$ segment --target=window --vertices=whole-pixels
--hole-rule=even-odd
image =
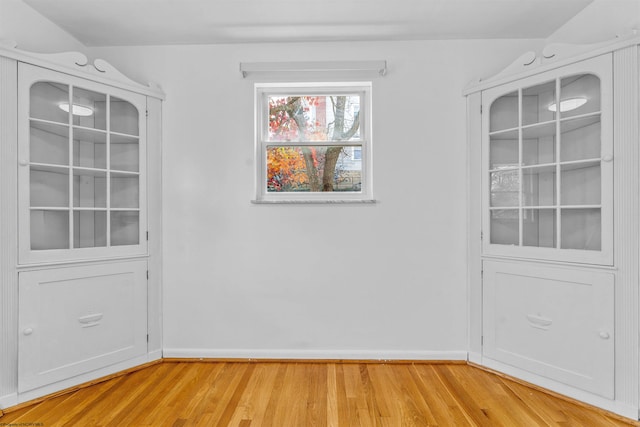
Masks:
[[[326,84],[318,83],[300,83],[296,84],[256,84],[256,193],[257,202],[328,202],[371,201],[371,83]]]

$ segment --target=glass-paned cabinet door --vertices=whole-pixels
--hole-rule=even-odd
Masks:
[[[611,265],[612,261],[613,233],[613,157],[611,57],[604,55],[483,91],[483,249],[484,254]]]
[[[146,96],[87,80],[20,63],[18,103],[19,123],[19,227],[20,263],[46,262],[146,254]]]

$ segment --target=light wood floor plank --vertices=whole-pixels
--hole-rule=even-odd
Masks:
[[[318,362],[308,363],[288,362],[188,362],[172,361],[158,364],[28,406],[6,411],[0,419],[0,424],[28,424],[41,423],[45,426],[147,426],[188,427],[192,426],[287,427],[324,427],[484,426],[497,427],[575,426],[606,427],[640,426],[617,416],[547,394],[540,390],[473,366],[457,364],[399,363],[394,364]]]

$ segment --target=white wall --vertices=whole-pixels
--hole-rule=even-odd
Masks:
[[[335,357],[456,357],[466,352],[465,213],[465,101],[460,92],[470,79],[492,74],[535,43],[523,41],[343,43],[119,48],[95,49],[93,53],[108,60],[131,76],[160,82],[167,93],[164,114],[164,343],[170,355],[212,356]],[[374,167],[375,205],[251,205],[254,194],[253,132],[253,84],[239,75],[239,61],[341,59],[388,59],[389,75],[374,80]]]
[[[625,37],[630,35],[634,29],[640,33],[640,0],[595,0],[548,38],[548,42],[579,43],[596,43],[613,39],[617,37]]]
[[[18,48],[29,51],[40,52],[81,51],[86,50],[83,44],[59,27],[19,0],[0,0],[0,40],[12,40],[17,42]]]

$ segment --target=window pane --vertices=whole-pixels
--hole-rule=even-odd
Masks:
[[[101,172],[75,169],[73,173],[73,203],[74,207],[106,207],[106,172]]]
[[[112,134],[110,143],[111,169],[114,170],[137,172],[139,171],[139,138]]]
[[[359,114],[361,101],[359,94],[344,94],[338,95],[268,96],[268,141],[330,141],[357,140],[361,139]]]
[[[556,84],[555,80],[522,90],[522,126],[554,120],[555,118],[555,112],[551,106],[556,102],[555,89]]]
[[[72,116],[74,125],[83,127],[106,130],[106,95],[80,88],[73,87],[73,112]]]
[[[101,132],[85,129],[73,128],[73,162],[74,166],[104,169],[106,168],[106,134]]]
[[[499,171],[490,173],[491,191],[491,207],[508,207],[519,206],[519,193],[520,189],[519,174],[518,170],[512,170],[508,171]]]
[[[519,163],[518,132],[516,131],[498,133],[490,137],[490,169],[499,169],[507,167],[517,167]]]
[[[74,248],[98,247],[102,247],[106,246],[107,221],[107,215],[106,211],[74,211]]]
[[[31,245],[31,250],[69,249],[69,211],[39,210],[32,210],[30,215]]]
[[[31,120],[30,129],[30,158],[32,163],[43,163],[65,165],[69,165],[69,127],[65,125],[61,125],[53,124]]]
[[[30,168],[30,184],[31,188],[30,195],[30,205],[33,207],[69,207],[69,168],[59,168],[43,166],[31,166]]]
[[[595,250],[597,251],[601,250],[601,211],[597,208],[591,208],[587,209],[561,209],[561,248],[566,249]]]
[[[112,211],[110,216],[111,220],[111,246],[134,245],[139,244],[139,213],[136,211]]]
[[[523,246],[546,247],[555,247],[556,243],[556,209],[523,209]]]
[[[34,118],[62,123],[69,123],[69,112],[63,110],[63,104],[69,105],[69,86],[67,85],[50,82],[39,82],[31,85],[30,96],[30,116]]]
[[[490,119],[490,132],[516,128],[518,125],[518,92],[512,92],[497,99],[491,104]]]
[[[561,166],[561,205],[597,205],[601,203],[601,171],[599,162],[587,162],[583,163],[577,163]]]
[[[589,74],[566,77],[561,80],[560,107],[561,118],[565,118],[600,111],[600,82],[599,77]]]
[[[111,173],[111,208],[139,208],[139,177],[136,175],[121,173]]]
[[[601,130],[600,115],[593,115],[574,119],[566,120],[561,123],[561,152],[560,150],[561,161],[566,161],[601,158]]]
[[[266,184],[268,192],[302,192],[361,191],[362,162],[361,157],[361,146],[268,146],[267,151],[267,180]]]
[[[556,142],[556,127],[555,123],[548,123],[546,124],[533,126],[523,129],[522,133],[523,137],[523,161],[524,165],[532,165],[550,163],[555,162]]]
[[[551,206],[556,204],[556,167],[555,166],[547,166],[527,168],[522,170],[523,176],[523,205],[528,206]]]
[[[129,102],[115,97],[110,97],[110,131],[131,135],[139,135],[139,116],[137,108]]]
[[[493,244],[519,245],[519,209],[502,209],[500,210],[491,210],[490,241]]]

